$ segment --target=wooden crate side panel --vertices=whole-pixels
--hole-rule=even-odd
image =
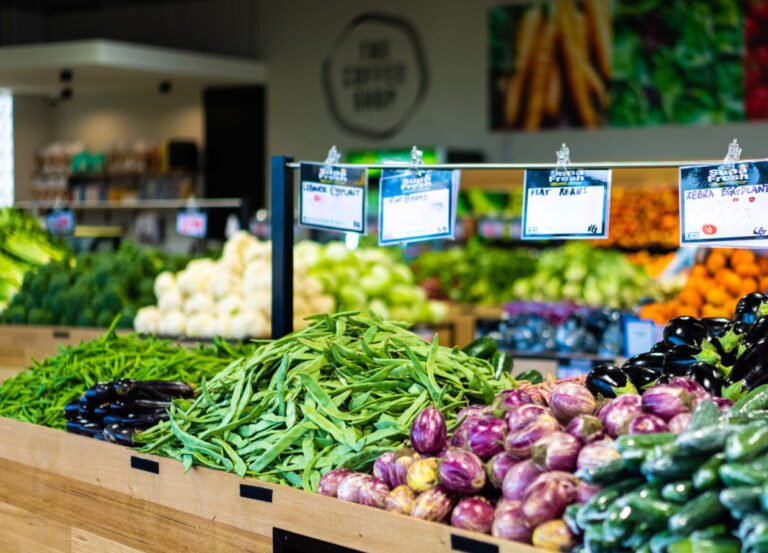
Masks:
[[[129,449],[37,426],[0,418],[0,458],[37,470],[65,476],[70,480],[143,502],[153,509],[168,509],[180,516],[184,514],[259,535],[271,543],[273,526],[365,552],[416,551],[423,553],[434,551],[450,551],[451,534],[474,537],[498,546],[500,553],[529,553],[537,551],[529,546],[461,531],[448,527],[356,505],[290,488],[238,477],[224,472],[195,468],[184,474],[180,462],[159,457],[139,455],[158,463],[159,475],[130,469],[130,457],[138,455]],[[257,486],[272,492],[272,502],[264,502],[240,497],[240,484]],[[120,542],[141,550],[146,544],[129,542],[119,537]],[[90,527],[74,525],[102,536],[109,528],[97,531]],[[148,528],[153,535],[158,529]]]
[[[34,514],[26,510],[4,502],[0,502],[0,550],[4,553],[70,553],[70,528],[65,524],[51,520],[38,513]]]

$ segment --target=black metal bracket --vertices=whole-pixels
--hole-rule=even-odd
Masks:
[[[319,540],[274,527],[273,530],[273,553],[362,553],[362,552],[342,546]]]
[[[459,536],[455,534],[451,534],[451,546],[452,550],[464,553],[498,553],[499,550],[497,545],[470,538]]]
[[[141,458],[136,456],[131,456],[130,460],[130,464],[131,468],[147,472],[154,474],[159,474],[159,462],[148,459]]]
[[[273,491],[268,488],[252,485],[240,484],[240,497],[242,498],[272,503],[273,495]]]
[[[294,159],[288,156],[273,156],[271,163],[271,228],[272,250],[272,305],[271,316],[272,326],[271,333],[272,339],[278,339],[292,332],[293,328],[293,253],[294,231],[294,171],[286,165]]]

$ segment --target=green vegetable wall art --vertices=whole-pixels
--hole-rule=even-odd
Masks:
[[[489,86],[491,127],[498,130],[574,127],[623,127],[668,124],[716,124],[765,117],[768,110],[755,107],[768,88],[760,75],[768,75],[768,56],[759,56],[761,43],[750,38],[759,14],[768,12],[768,0],[558,0],[492,8],[489,13]]]

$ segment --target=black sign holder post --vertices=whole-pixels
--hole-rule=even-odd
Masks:
[[[294,229],[294,170],[287,165],[294,159],[288,156],[273,156],[271,163],[271,229],[272,251],[272,284],[271,335],[272,339],[278,339],[292,332],[293,328],[293,255]]]

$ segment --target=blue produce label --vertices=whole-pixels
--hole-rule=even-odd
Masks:
[[[46,215],[46,225],[47,229],[51,234],[61,236],[74,234],[75,225],[75,219],[73,211],[70,209],[58,209]]]
[[[303,162],[300,165],[299,221],[302,226],[323,229],[364,234],[366,230],[366,214],[368,179],[367,168],[350,168],[342,166]]]
[[[759,160],[716,165],[680,167],[680,192],[681,244],[694,246],[709,245],[716,246],[765,247],[768,236],[768,160]]]
[[[591,239],[607,238],[608,234],[610,201],[611,171],[595,169],[557,169],[555,170],[526,170],[525,175],[522,233],[522,239],[548,239],[552,238]]]
[[[384,245],[454,237],[457,199],[461,172],[446,170],[392,170],[384,169],[380,181],[379,214],[379,244]]]
[[[193,209],[188,209],[177,212],[176,225],[177,234],[182,236],[201,239],[206,237],[207,233],[207,227],[208,217],[207,213]]]

